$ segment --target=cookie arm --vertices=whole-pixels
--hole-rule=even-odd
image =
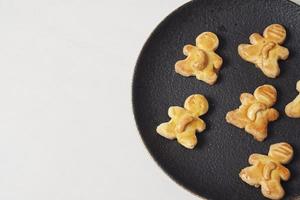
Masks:
[[[213,56],[213,62],[214,68],[218,71],[221,67],[223,63],[223,60],[218,54],[214,53]]]
[[[195,122],[196,124],[196,130],[199,132],[203,132],[206,128],[206,124],[203,120],[198,118]]]
[[[282,46],[279,46],[278,44],[278,50],[277,48],[279,58],[283,60],[286,60],[288,58],[289,54],[289,50],[286,48]]]
[[[257,102],[253,104],[248,108],[247,115],[247,117],[251,120],[255,120],[258,112],[263,111],[267,108],[266,107],[265,104],[264,104]]]
[[[176,125],[176,131],[179,133],[183,132],[186,128],[186,126],[194,120],[194,117],[190,115],[186,114],[188,115],[182,115],[184,116],[180,117]]]
[[[254,103],[255,99],[255,98],[252,94],[248,93],[242,93],[240,96],[240,100],[243,105],[247,105],[251,103]]]
[[[170,118],[173,118],[179,115],[180,114],[185,112],[185,109],[181,107],[177,106],[171,106],[168,110],[168,114]]]
[[[189,76],[193,75],[194,71],[192,67],[189,63],[190,57],[189,59],[191,52],[197,47],[195,47],[192,45],[185,45],[183,49],[183,53],[186,57],[187,56],[184,60],[180,60],[175,63],[175,72],[182,75],[183,76],[189,77]]]
[[[272,171],[273,171],[275,170],[277,166],[276,163],[275,163],[271,161],[271,162],[266,163],[263,169],[263,176],[265,180],[269,180],[271,179],[271,175]]]
[[[277,120],[279,116],[279,112],[275,109],[274,108],[270,108],[269,110],[268,108],[268,121],[272,122],[273,121]]]
[[[194,46],[192,45],[185,45],[183,49],[183,54],[186,56],[188,56],[191,51],[196,50],[198,49]]]
[[[286,181],[289,180],[291,174],[289,170],[290,169],[288,169],[285,167],[281,165],[279,167],[278,165],[278,170],[279,174],[282,179],[282,180]]]
[[[252,33],[254,34],[251,34],[249,38],[250,42],[250,43],[254,45],[258,43],[259,41],[264,39],[261,35],[257,33]]]
[[[259,160],[263,158],[266,157],[260,154],[255,154],[257,153],[250,155],[249,159],[248,160],[249,164],[254,165],[258,163],[259,162],[261,161]]]

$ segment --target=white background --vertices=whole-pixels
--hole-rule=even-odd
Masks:
[[[163,18],[188,0],[129,0],[123,1],[91,0],[0,0],[0,161],[0,200],[103,200],[109,199],[140,200],[167,199],[180,200],[185,199],[192,200],[198,198],[180,187],[164,174],[152,159],[141,141],[134,122],[131,104],[131,83],[135,62],[144,42],[155,27]]]

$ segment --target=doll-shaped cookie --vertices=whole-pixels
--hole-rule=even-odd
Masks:
[[[299,93],[299,95],[290,103],[285,107],[285,112],[287,115],[288,116],[292,118],[300,118],[300,79],[297,83],[296,88]]]
[[[177,138],[178,143],[189,149],[193,149],[197,143],[196,131],[201,132],[205,130],[206,126],[205,122],[198,117],[204,115],[208,111],[209,105],[207,100],[204,96],[199,94],[195,94],[190,96],[186,99],[184,104],[184,108],[176,106],[169,107],[168,114],[171,119],[169,122],[163,123],[157,127],[157,133],[166,138],[172,140]]]
[[[265,75],[270,78],[276,78],[280,73],[280,69],[278,64],[278,60],[286,60],[289,55],[289,50],[281,45],[285,41],[286,37],[286,30],[282,25],[278,24],[273,24],[269,26],[264,30],[263,36],[257,33],[253,33],[250,37],[250,44],[240,44],[238,47],[238,53],[243,59],[256,65],[256,67],[260,68]]]
[[[268,129],[268,123],[274,121],[278,119],[279,115],[278,111],[271,107],[276,103],[277,99],[277,91],[273,86],[269,85],[264,85],[259,87],[255,90],[254,95],[247,93],[242,93],[240,97],[241,105],[238,109],[228,112],[226,116],[226,121],[231,124],[239,128],[245,128],[245,131],[252,135],[255,139],[259,141],[263,141],[267,137]]]
[[[293,150],[292,146],[287,143],[278,143],[270,146],[270,149],[268,155],[256,154],[252,154],[249,158],[249,163],[251,166],[246,168],[241,171],[239,175],[241,179],[249,185],[257,187],[261,186],[261,191],[264,196],[270,199],[274,199],[275,200],[284,198],[285,192],[281,185],[281,180],[288,181],[290,177],[290,171],[283,165],[288,163],[292,160],[293,156]]]
[[[205,32],[201,34],[196,38],[196,46],[190,45],[186,45],[183,49],[183,54],[188,57],[184,60],[178,61],[175,65],[175,71],[183,76],[187,77],[192,76],[196,76],[197,79],[205,82],[210,85],[213,85],[216,81],[218,76],[218,72],[222,66],[223,60],[219,55],[215,53],[215,51],[219,45],[219,39],[214,33],[210,32]]]

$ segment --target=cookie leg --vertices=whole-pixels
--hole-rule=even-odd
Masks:
[[[249,166],[251,167],[247,167],[242,170],[241,171],[239,175],[242,180],[246,183],[252,186],[258,187],[260,186],[260,182],[262,175],[263,174],[258,173],[257,170],[257,166]]]
[[[239,128],[245,128],[245,125],[249,123],[249,121],[242,112],[241,112],[237,109],[232,111],[231,111],[227,113],[226,117],[226,121],[231,124]]]
[[[280,69],[278,63],[278,61],[274,59],[265,59],[267,60],[263,60],[263,63],[261,68],[260,68],[264,74],[270,78],[276,78],[280,73]]]
[[[248,62],[255,63],[257,62],[257,58],[259,55],[259,51],[257,51],[257,46],[253,45],[245,44],[240,44],[238,47],[238,52],[242,59],[246,60]]]
[[[156,128],[157,133],[164,137],[168,139],[172,139],[171,140],[176,138],[175,125],[174,123],[166,122],[167,123],[163,123],[157,127],[157,130]]]
[[[196,146],[197,142],[197,138],[195,133],[195,129],[194,131],[185,131],[181,133],[177,133],[177,135],[176,135],[178,143],[179,143],[185,147],[189,149],[193,149]]]
[[[249,134],[253,135],[254,138],[259,141],[264,141],[264,140],[267,136],[267,126],[266,122],[263,121],[266,121],[262,119],[263,122],[261,122],[258,120],[247,125],[246,125],[245,129]]]
[[[206,82],[207,84],[212,85],[217,81],[217,74],[213,71],[209,71],[205,70],[207,71],[201,71],[196,74],[196,78],[199,80]]]
[[[269,180],[271,181],[265,181],[261,183],[261,190],[264,196],[268,198],[276,200],[278,199],[282,199],[285,193],[285,192],[282,187],[279,180],[278,181],[274,180]]]
[[[175,65],[175,72],[183,76],[188,77],[193,75],[193,70],[189,65],[187,60],[180,60],[182,61],[178,61]]]

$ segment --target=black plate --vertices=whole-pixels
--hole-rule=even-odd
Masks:
[[[264,199],[259,189],[252,187],[241,181],[238,175],[241,169],[249,165],[247,161],[250,154],[255,152],[267,154],[270,144],[286,141],[294,147],[295,155],[293,160],[288,166],[292,173],[290,181],[283,183],[286,193],[286,199],[292,199],[300,195],[300,119],[289,119],[284,113],[284,106],[297,95],[296,88],[296,81],[300,79],[300,6],[286,0],[200,0],[188,3],[175,11],[162,22],[150,36],[141,53],[136,66],[133,83],[133,107],[137,125],[143,141],[153,157],[162,168],[168,174],[178,183],[198,195],[211,199],[240,199]],[[258,142],[242,130],[226,123],[225,118],[226,113],[240,105],[239,97],[242,92],[253,92],[255,88],[266,83],[274,85],[278,91],[278,101],[275,107],[281,114],[280,119],[270,125],[268,138],[263,142]],[[182,106],[185,99],[190,95],[195,93],[202,93],[208,98],[210,105],[210,111],[202,118],[207,122],[208,128],[202,133],[198,134],[198,144],[194,150],[185,149],[175,141],[165,139],[156,133],[156,126],[169,120],[167,113],[168,108],[173,105]],[[265,27],[274,23],[283,24],[287,30],[287,41],[283,44],[291,50],[289,59],[280,63],[281,73],[278,79],[269,79],[253,65],[242,60],[237,53],[237,46],[241,43],[248,43],[250,34],[256,32],[262,33]],[[182,49],[185,44],[194,44],[196,36],[205,31],[211,31],[216,33],[220,40],[220,45],[217,51],[225,60],[216,85],[210,86],[193,78],[185,78],[175,73],[174,64],[178,59],[183,59]]]

